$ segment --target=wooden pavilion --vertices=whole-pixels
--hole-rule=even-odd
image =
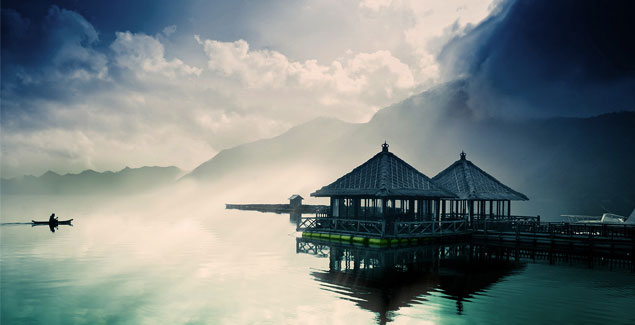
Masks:
[[[491,219],[507,218],[511,217],[511,201],[521,201],[528,200],[527,196],[514,190],[503,184],[495,178],[479,168],[473,163],[466,159],[466,154],[462,151],[459,159],[432,179],[435,183],[453,192],[458,198],[446,201],[446,205],[441,207],[443,213],[459,217],[468,216],[471,224],[475,218],[480,219],[488,218]]]
[[[369,160],[334,182],[312,193],[312,197],[330,197],[330,207],[329,216],[336,218],[371,220],[431,221],[441,219],[441,199],[456,198],[454,194],[437,185],[429,178],[392,153],[388,151],[389,144],[383,143],[381,151]]]

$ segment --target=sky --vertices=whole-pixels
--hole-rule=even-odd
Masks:
[[[10,1],[2,3],[2,177],[26,174],[40,174],[50,169],[60,173],[80,171],[84,169],[109,170],[148,165],[175,165],[187,170],[195,167],[223,149],[258,139],[275,136],[295,125],[320,117],[331,117],[350,122],[366,122],[379,109],[425,89],[439,81],[439,67],[434,56],[443,40],[458,34],[484,19],[495,5],[488,1],[325,1],[28,1]]]
[[[629,15],[633,6],[628,1],[603,4],[567,0],[558,2],[470,0],[436,1],[396,0],[244,1],[2,1],[1,172],[3,178],[26,174],[40,175],[49,169],[61,173],[92,169],[100,171],[152,165],[175,165],[188,171],[224,149],[255,140],[275,136],[296,125],[322,116],[357,123],[367,122],[378,110],[440,84],[459,78],[473,79],[470,103],[485,116],[518,117],[585,116],[620,110],[632,110],[635,98],[632,31]]]

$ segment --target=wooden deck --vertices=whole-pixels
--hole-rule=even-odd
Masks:
[[[385,244],[406,242],[417,243],[422,239],[440,239],[452,237],[474,242],[497,242],[518,245],[531,245],[535,247],[560,248],[571,251],[592,251],[635,258],[635,225],[592,224],[542,223],[535,217],[514,217],[502,220],[475,220],[471,225],[465,220],[433,221],[402,221],[368,220],[322,217],[304,217],[297,220],[297,230],[310,237],[344,240],[359,238],[366,238],[360,242]]]
[[[511,242],[521,245],[531,245],[535,247],[559,247],[570,251],[591,250],[609,254],[628,255],[635,258],[635,226],[614,224],[579,224],[557,223],[518,223],[499,221],[481,222],[474,223],[472,236],[474,240],[485,242]]]

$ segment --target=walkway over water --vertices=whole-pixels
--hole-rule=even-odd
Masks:
[[[535,246],[555,246],[564,247],[570,250],[591,249],[608,253],[624,255],[635,257],[635,226],[614,224],[595,224],[541,223],[538,217],[515,217],[499,220],[476,220],[470,224],[467,220],[430,221],[402,221],[368,220],[321,217],[307,217],[298,219],[297,230],[303,232],[304,237],[316,237],[343,240],[350,240],[354,238],[363,238],[358,242],[365,242],[387,244],[392,241],[401,242],[408,241],[415,243],[421,240],[431,239],[440,240],[458,237],[474,240],[523,243]],[[378,239],[385,241],[372,241]]]

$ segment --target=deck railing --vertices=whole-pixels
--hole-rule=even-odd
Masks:
[[[435,222],[431,221],[417,222],[394,222],[394,235],[404,237],[411,237],[436,235],[453,234],[467,232],[467,221],[463,220],[457,220],[453,221],[447,221]]]
[[[463,220],[435,222],[433,221],[397,221],[388,223],[384,220],[373,221],[337,218],[309,217],[298,219],[297,231],[320,231],[337,233],[358,234],[381,236],[387,235],[401,237],[414,237],[453,234],[468,232],[467,221]]]
[[[386,230],[386,221],[380,221],[358,220],[348,219],[317,217],[309,217],[307,218],[301,218],[298,220],[297,229],[299,231],[319,231],[336,232],[358,234],[383,235]]]
[[[540,223],[540,216],[521,216],[517,215],[505,216],[501,216],[485,214],[484,215],[478,214],[474,214],[471,218],[475,221],[486,221],[484,220],[493,221],[501,221],[510,222],[508,221],[519,222]]]
[[[608,224],[572,224],[560,222],[538,223],[521,222],[488,220],[480,220],[473,223],[474,230],[478,232],[491,233],[507,233],[511,232],[537,235],[535,234],[566,236],[591,236],[615,238],[631,239],[635,240],[635,226],[630,225]]]

